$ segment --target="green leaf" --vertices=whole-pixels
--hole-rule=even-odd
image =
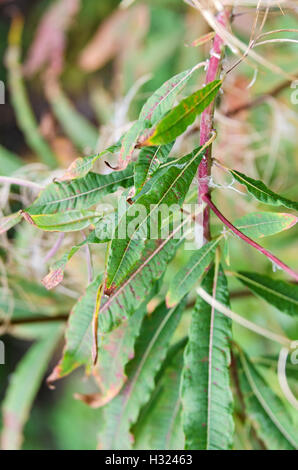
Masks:
[[[279,397],[276,396],[269,385],[263,378],[244,353],[241,353],[239,367],[239,379],[246,409],[246,413],[253,427],[258,435],[270,450],[287,450],[298,449],[298,443],[297,434],[287,410]]]
[[[23,428],[29,417],[30,410],[35,397],[40,387],[44,375],[47,369],[48,364],[60,338],[61,326],[52,325],[46,327],[46,334],[43,339],[33,345],[21,360],[18,365],[12,376],[2,405],[3,417],[2,446],[3,450],[16,450],[20,448],[23,440],[22,436]]]
[[[167,295],[166,300],[168,307],[171,307],[177,304],[185,294],[189,292],[198,281],[209,265],[214,259],[216,247],[219,241],[218,239],[204,245],[198,250],[193,251],[187,264],[180,269],[172,281]]]
[[[262,203],[271,205],[276,206],[284,206],[290,209],[298,210],[298,203],[290,200],[271,191],[263,182],[259,180],[255,180],[235,170],[230,170],[230,172],[237,181],[242,184],[245,185],[249,193]]]
[[[66,212],[59,212],[55,214],[46,214],[30,215],[26,217],[32,223],[42,230],[47,231],[70,232],[75,231],[82,230],[88,227],[91,223],[95,223],[99,221],[101,217],[101,214],[97,214],[91,211],[81,210],[69,210]]]
[[[93,241],[93,243],[103,243],[108,242],[112,240],[115,229],[118,223],[118,212],[116,211],[114,212],[106,215],[97,222],[95,223],[95,227],[96,241]]]
[[[140,330],[142,322],[146,313],[147,300],[130,319],[126,321],[119,327],[110,333],[103,336],[100,343],[98,364],[94,368],[92,372],[95,379],[99,387],[100,392],[90,395],[76,395],[79,398],[90,406],[94,408],[100,407],[105,405],[113,399],[119,392],[126,380],[125,367],[128,362],[134,357],[135,342]]]
[[[253,238],[260,238],[276,234],[280,232],[291,228],[297,223],[298,219],[296,216],[290,214],[284,213],[260,212],[255,212],[244,216],[236,220],[234,224],[238,229],[246,235]]]
[[[172,240],[172,233],[164,240],[150,240],[146,242],[144,251],[134,270],[110,296],[103,297],[99,312],[99,331],[107,332],[116,327],[132,315],[151,290],[154,284],[162,275],[165,271],[175,252],[180,243],[180,240]]]
[[[80,248],[89,243],[100,243],[100,241],[95,235],[95,231],[91,232],[87,238],[80,243],[74,246],[69,250],[57,261],[52,265],[49,274],[44,277],[42,281],[43,285],[49,290],[52,289],[58,285],[63,281],[64,271],[68,262],[80,249]]]
[[[15,213],[8,215],[10,216],[5,216],[0,218],[0,234],[2,234],[6,232],[10,229],[16,225],[22,220],[22,216],[20,212],[20,211]]]
[[[159,172],[157,172],[153,182],[148,182],[149,189],[146,193],[146,185],[135,201],[142,210],[138,216],[136,222],[136,212],[135,205],[130,206],[123,216],[121,217],[115,233],[115,237],[111,244],[107,266],[106,289],[113,289],[122,282],[138,261],[142,253],[144,247],[145,239],[148,238],[148,232],[153,224],[153,218],[158,216],[158,212],[161,205],[170,207],[176,204],[181,205],[183,202],[203,155],[197,148],[190,154],[171,163]],[[132,233],[127,235],[127,229],[132,222],[136,227],[132,229]],[[123,232],[125,236],[120,236]]]
[[[139,263],[136,269],[110,297],[103,297],[98,316],[98,344],[101,345],[101,335],[109,332],[128,320],[136,311],[150,294],[157,280],[161,277],[174,254],[179,241],[172,240],[172,235],[163,241],[148,241],[144,258]],[[66,333],[66,344],[61,361],[55,368],[49,379],[50,383],[68,374],[81,365],[91,366],[91,362],[93,338],[92,324],[102,278],[100,274],[87,289],[86,293],[76,304],[70,317]]]
[[[120,150],[121,145],[119,143],[109,147],[98,154],[84,157],[77,158],[69,167],[58,181],[66,181],[81,178],[87,175],[91,170],[97,160],[106,155],[115,153]]]
[[[119,169],[126,168],[127,164],[130,162],[132,155],[134,151],[139,138],[142,133],[147,126],[147,123],[144,121],[136,121],[124,136],[122,140],[121,148],[119,158]]]
[[[143,107],[140,114],[139,119],[142,120],[147,120],[154,124],[162,118],[172,107],[178,95],[183,89],[194,72],[198,68],[196,67],[192,68],[192,69],[184,71],[173,77],[163,84],[147,101]]]
[[[85,293],[75,305],[70,315],[65,335],[66,342],[62,358],[51,374],[48,378],[48,384],[69,374],[79,366],[84,365],[89,370],[92,364],[92,346],[93,342],[92,329],[92,321],[98,293],[102,279],[101,273],[87,288]]]
[[[156,384],[156,386],[151,398],[141,415],[133,432],[135,439],[134,449],[149,450],[171,450],[184,449],[184,436],[182,427],[181,416],[182,410],[180,396],[180,386],[183,363],[183,350],[181,347],[167,364],[167,367],[163,366],[164,370]]]
[[[298,285],[288,283],[281,280],[274,280],[269,277],[255,273],[247,272],[239,272],[234,274],[241,282],[260,297],[275,307],[282,312],[292,316],[298,316]]]
[[[121,187],[125,188],[130,187],[133,183],[133,166],[129,166],[126,170],[119,172],[113,172],[107,175],[102,175],[94,173],[89,173],[83,178],[67,182],[55,182],[48,185],[40,194],[33,204],[26,211],[30,216],[37,215],[55,214],[58,212],[64,212],[68,210],[75,210],[86,209],[95,204],[105,195],[115,192]]]
[[[152,147],[146,147],[141,150],[137,161],[135,167],[134,182],[136,190],[136,195],[140,192],[144,185],[154,172],[158,170],[160,164],[165,163],[168,156],[173,147],[173,143],[164,146]]]
[[[223,315],[215,310],[199,297],[192,315],[192,320],[189,332],[189,342],[186,348],[182,388],[183,422],[186,444],[186,449],[195,450],[223,450],[232,448],[234,427],[233,420],[233,403],[229,375],[231,331],[231,321]],[[227,281],[221,266],[217,274],[213,267],[207,274],[203,282],[202,287],[217,300],[228,306],[229,302]]]
[[[141,407],[148,401],[155,385],[153,380],[161,366],[166,354],[169,343],[179,323],[185,304],[184,300],[179,306],[174,309],[168,310],[164,304],[159,305],[155,312],[146,318],[143,323],[140,335],[137,340],[135,351],[135,357],[128,365],[126,371],[128,380],[121,392],[106,406],[105,411],[106,424],[100,436],[100,448],[107,450],[119,449],[123,450],[132,448],[132,437],[130,433],[130,428],[136,421],[140,412]]]
[[[187,127],[193,123],[197,115],[203,112],[206,107],[214,100],[221,86],[222,82],[221,80],[215,80],[183,100],[164,117],[156,126],[152,131],[151,129],[139,140],[142,146],[162,145],[171,143],[172,142],[188,128]]]

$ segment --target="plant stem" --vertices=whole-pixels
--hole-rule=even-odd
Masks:
[[[228,221],[225,217],[214,204],[211,200],[209,193],[203,196],[203,201],[206,202],[209,207],[220,220],[234,233],[251,246],[253,247],[263,254],[274,263],[286,272],[298,282],[298,273],[297,273],[289,267],[267,250],[250,238],[248,237],[235,227],[232,223]]]
[[[215,80],[218,76],[221,70],[221,58],[223,45],[223,41],[219,35],[215,35],[212,48],[210,54],[210,59],[208,65],[205,82],[207,84]],[[198,171],[198,181],[199,185],[198,192],[198,203],[202,204],[204,195],[209,193],[208,177],[210,176],[212,147],[210,146],[207,150],[200,164]],[[202,114],[200,128],[200,145],[203,146],[209,139],[213,128],[214,108],[214,104],[212,104],[207,107]],[[202,227],[203,235],[203,242],[210,240],[210,211],[208,206],[202,213],[198,215],[198,224]],[[217,14],[217,21],[226,27],[229,19],[229,13],[225,10]]]

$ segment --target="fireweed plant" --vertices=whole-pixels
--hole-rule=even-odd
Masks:
[[[254,50],[269,38],[262,31],[272,8],[277,9],[282,2],[257,2],[250,42],[246,45],[232,34],[233,16],[232,2],[188,0],[189,4],[199,11],[213,31],[194,41],[193,46],[210,44],[210,54],[205,61],[168,79],[144,104],[137,120],[113,145],[94,155],[76,159],[65,172],[57,172],[46,185],[13,176],[0,176],[0,182],[29,189],[29,197],[38,192],[37,198],[17,212],[1,218],[2,235],[20,222],[32,225],[32,239],[38,231],[59,232],[45,260],[51,266],[42,283],[59,305],[64,274],[72,257],[81,249],[86,251],[89,279],[84,294],[75,302],[68,319],[68,304],[63,314],[46,310],[46,301],[42,307],[47,313],[32,320],[45,330],[22,361],[8,389],[3,406],[2,448],[20,447],[22,430],[39,383],[62,335],[65,343],[61,358],[47,378],[48,385],[53,388],[58,381],[82,365],[93,384],[92,393],[77,394],[76,398],[94,408],[103,408],[98,445],[99,449],[235,449],[235,426],[251,426],[249,448],[298,449],[298,437],[294,422],[298,403],[287,376],[296,372],[298,342],[285,335],[275,323],[268,329],[259,309],[259,321],[253,322],[231,309],[228,278],[243,286],[243,298],[252,295],[278,309],[283,316],[298,317],[298,273],[259,243],[260,239],[292,228],[297,222],[298,203],[270,189],[270,185],[228,166],[215,151],[217,138],[215,114],[221,110],[221,94],[228,76],[244,60],[283,76],[287,83],[270,93],[275,96],[295,79]],[[256,363],[233,336],[232,326],[238,325],[251,331],[256,342],[264,340],[278,344],[280,353],[266,358],[275,369],[276,387],[271,387]],[[229,243],[235,236],[250,250],[256,250],[280,271],[280,279],[262,274],[254,264],[249,271],[235,271],[229,261]],[[247,193],[269,210],[251,212],[233,221],[215,203],[216,196],[220,203],[230,189],[235,198],[245,198]],[[17,66],[19,19],[13,22],[12,38],[7,59],[12,87],[17,86],[20,70]],[[92,264],[92,250],[102,243],[107,244],[104,268],[97,273]],[[198,133],[197,146],[186,154],[178,154],[179,143],[191,133]],[[77,232],[82,239],[61,256],[57,257],[66,233]],[[226,112],[226,120],[261,103],[266,96]],[[11,331],[26,322],[21,314],[2,322],[3,331]],[[189,80],[201,74],[203,85],[187,96],[181,97]],[[191,316],[186,337],[177,334],[182,317],[191,308]],[[215,184],[213,168],[227,176],[229,184]],[[45,163],[55,167],[54,157],[36,140],[35,145],[42,147]],[[170,278],[165,276],[167,269],[173,270],[178,255],[184,263]],[[106,162],[103,174],[93,171],[96,161]],[[22,384],[26,376],[31,378],[23,391]],[[112,195],[116,196],[117,204],[110,204]],[[234,59],[226,59],[227,53],[235,55]],[[288,212],[273,211],[277,207]]]

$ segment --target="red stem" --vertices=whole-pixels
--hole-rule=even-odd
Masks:
[[[221,57],[223,42],[219,35],[215,35],[213,45],[207,70],[205,84],[207,84],[215,80],[218,76],[221,66]],[[198,203],[202,205],[203,197],[204,195],[209,193],[208,177],[210,176],[211,160],[211,145],[207,150],[202,160],[198,170],[198,180],[199,184],[198,193]],[[202,114],[200,128],[200,145],[203,146],[209,140],[213,127],[214,103],[207,107]],[[201,215],[199,215],[198,222],[203,228],[203,233],[204,241],[208,241],[210,238],[210,211],[208,206]],[[224,26],[227,26],[229,15],[228,11],[222,11],[217,16],[217,21]]]
[[[202,198],[212,210],[217,217],[234,233],[251,246],[253,247],[263,254],[291,276],[298,282],[298,273],[297,273],[272,254],[267,250],[250,238],[237,229],[232,223],[228,221],[211,200],[210,195],[206,193]]]

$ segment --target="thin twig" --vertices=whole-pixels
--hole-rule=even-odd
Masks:
[[[275,97],[291,85],[292,81],[286,80],[281,83],[275,87],[273,89],[262,95],[257,97],[249,102],[243,104],[225,113],[225,116],[230,117],[231,117],[243,111],[248,110],[255,107],[260,105],[264,102],[270,97]],[[297,79],[298,78],[298,74],[296,74]]]
[[[3,176],[0,176],[0,183],[20,186],[27,187],[38,190],[44,189],[42,188],[44,187],[37,183],[25,180],[19,178]]]
[[[263,254],[274,263],[286,272],[298,282],[298,273],[297,273],[280,260],[267,250],[250,238],[248,237],[239,230],[229,221],[228,221],[211,200],[210,196],[207,194],[203,196],[204,202],[209,206],[217,217],[234,233],[251,246]]]

